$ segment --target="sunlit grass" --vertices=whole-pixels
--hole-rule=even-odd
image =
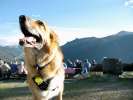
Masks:
[[[5,82],[0,82],[0,89],[8,89],[12,88],[25,87],[27,86],[26,82],[18,81],[7,81]]]
[[[133,72],[123,72],[122,76],[121,74],[120,77],[123,78],[133,78]]]
[[[65,89],[64,94],[63,96],[64,100],[133,100],[133,94],[133,79],[121,78],[117,78],[113,77],[106,75],[108,76],[93,76],[91,75],[88,79],[80,80],[66,80],[65,85]],[[26,81],[17,81],[11,80],[9,81],[0,81],[0,100],[32,100],[31,93],[28,88],[27,85]]]

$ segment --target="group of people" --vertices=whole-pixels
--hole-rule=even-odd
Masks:
[[[24,64],[24,61],[21,61],[19,64],[17,61],[13,63],[14,62],[10,62],[10,63],[5,61],[1,59],[0,60],[0,79],[8,79],[12,76],[16,76],[15,75],[22,77],[25,77],[27,73],[27,71]],[[69,59],[67,59],[65,63],[64,61],[64,67],[67,68],[74,68],[76,69],[75,74],[74,78],[75,76],[76,78],[78,77],[87,78],[89,76],[90,68],[96,64],[96,62],[94,59],[91,64],[88,59],[82,60],[84,61],[77,59],[74,61],[73,62]]]
[[[10,77],[17,75],[15,76],[20,76],[20,77],[22,76],[26,76],[27,72],[27,71],[24,65],[24,63],[22,60],[20,63],[16,62],[12,63],[14,62],[8,62],[1,59],[0,60],[0,79],[7,79],[12,78]]]
[[[74,77],[88,78],[87,77],[89,76],[90,69],[93,65],[94,67],[94,64],[96,64],[96,62],[94,59],[91,64],[88,59],[85,59],[84,61],[77,59],[73,62],[69,59],[68,58],[65,64],[67,64],[65,66],[72,68],[77,68],[78,70],[76,72]]]

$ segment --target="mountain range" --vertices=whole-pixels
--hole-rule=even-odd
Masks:
[[[17,58],[18,59],[22,59],[22,48],[19,46],[2,46],[4,45],[0,46],[0,59],[8,60],[6,59],[11,60],[12,60],[12,61],[16,59]]]
[[[93,60],[94,58],[97,62],[101,62],[103,58],[103,57],[116,58],[117,58],[123,61],[124,62],[132,63],[133,61],[133,43],[132,45],[133,41],[133,32],[123,31],[121,31],[116,34],[101,38],[92,37],[76,39],[65,44],[66,45],[61,46],[62,50],[64,54],[65,59],[69,59],[73,60],[78,59],[84,60],[85,59],[89,59],[89,61]],[[16,57],[22,59],[23,56],[22,52],[22,48],[19,46],[0,46],[0,58],[4,58],[13,59]]]
[[[120,32],[114,35],[109,36],[102,38],[91,37],[79,39],[76,39],[70,42],[69,42],[62,46],[62,50],[65,56],[65,59],[73,59],[71,60],[79,59],[83,60],[85,59],[89,59],[89,61],[92,61],[94,58],[97,62],[101,62],[102,61],[104,57],[113,58],[117,58],[123,61],[123,62],[127,62],[129,63],[133,62],[133,45],[132,47],[133,39],[133,32],[124,31],[120,31]]]

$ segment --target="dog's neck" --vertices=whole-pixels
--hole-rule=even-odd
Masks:
[[[40,67],[44,67],[48,65],[55,57],[57,50],[57,48],[55,48],[49,51],[48,52],[43,49],[45,48],[42,48],[42,50],[37,51],[36,56],[36,64],[40,66]],[[45,52],[44,53],[44,51],[45,51]]]

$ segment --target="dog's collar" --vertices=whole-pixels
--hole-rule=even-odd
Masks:
[[[44,81],[41,76],[36,76],[32,78],[36,85],[38,86],[40,90],[44,91],[45,89],[45,92],[48,88],[50,81],[54,78],[50,78]]]

